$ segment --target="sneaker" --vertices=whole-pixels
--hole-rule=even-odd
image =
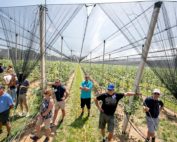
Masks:
[[[104,137],[102,142],[108,142],[107,136],[105,139]]]
[[[7,137],[11,136],[10,135],[10,133],[7,133]]]
[[[87,116],[88,116],[89,118],[90,114],[89,112]]]
[[[34,135],[35,136],[31,136],[30,138],[35,141],[36,141],[40,138],[38,137]]]
[[[23,112],[18,112],[20,113],[17,115],[22,116],[25,114]]]
[[[146,142],[150,142],[150,139],[146,138],[145,141]]]
[[[0,134],[3,133],[2,129],[0,129]]]
[[[63,119],[61,119],[59,123],[62,123],[63,121]]]
[[[27,112],[26,117],[29,117],[30,116],[29,112]]]
[[[49,137],[46,137],[44,141],[45,142],[49,142]]]
[[[155,142],[155,137],[153,137],[152,140],[152,142]]]
[[[50,127],[55,127],[56,125],[54,123],[50,123]]]

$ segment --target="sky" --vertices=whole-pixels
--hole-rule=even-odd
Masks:
[[[146,36],[147,30],[149,25],[146,19],[150,20],[152,12],[153,6],[152,0],[149,4],[142,3],[141,7],[138,3],[118,3],[110,4],[112,2],[126,2],[126,0],[83,0],[47,0],[47,4],[68,4],[93,3],[91,2],[98,3],[109,2],[109,4],[100,6],[95,7],[90,16],[86,31],[86,35],[84,41],[82,56],[89,55],[92,51],[91,55],[93,58],[103,54],[103,44],[106,39],[106,52],[112,51],[119,48],[123,47],[134,41],[141,39]],[[65,41],[63,47],[63,51],[66,55],[70,55],[72,50],[72,54],[79,56],[81,51],[82,47],[83,36],[86,24],[87,9],[85,5],[84,5],[64,31],[61,33]],[[59,30],[62,26],[72,14],[75,9],[74,5],[48,5],[48,14],[53,23],[52,25],[48,17],[48,25],[49,29],[47,33],[49,35],[57,31],[56,28],[57,26]],[[27,25],[26,28],[28,29],[33,18],[37,16],[30,16],[35,14],[35,13],[32,7],[28,6],[29,7],[16,7],[9,11],[4,10],[18,21],[21,21],[20,25],[24,20]],[[14,0],[8,1],[0,0],[1,7],[22,6],[27,5],[36,5],[33,7],[37,7],[38,4],[44,3],[45,0]],[[126,51],[121,51],[120,54],[116,52],[116,54],[111,54],[111,58],[122,56],[127,56],[131,53]],[[176,5],[171,4],[167,7],[169,7],[171,12],[168,14],[173,14],[177,12]],[[143,15],[139,16],[132,24],[127,24],[149,7],[152,7],[145,12],[145,16]],[[60,50],[60,46],[61,42],[60,37],[54,46],[54,48]],[[107,37],[116,31],[119,31],[115,36],[107,40]],[[142,40],[139,44],[133,46],[138,46],[142,47],[144,40]],[[175,25],[175,21],[172,21],[172,18],[170,18],[172,26]],[[125,24],[127,26],[120,32],[119,28],[124,27]],[[17,28],[12,22],[12,27]],[[109,58],[109,54],[104,58]],[[94,52],[94,54],[92,50],[97,48]],[[162,27],[161,30],[162,30],[166,27]],[[133,2],[135,0],[128,0]],[[126,35],[123,36],[122,32]],[[105,14],[103,10],[107,12]],[[169,17],[173,17],[175,16],[173,15]],[[73,8],[71,11],[71,6]],[[164,19],[161,17],[162,21]],[[22,41],[23,44],[23,40],[18,40]],[[130,52],[133,54],[133,51]],[[36,10],[39,8],[35,8]],[[127,12],[127,8],[129,9]],[[24,14],[24,10],[26,11]],[[69,45],[69,49],[67,48]]]

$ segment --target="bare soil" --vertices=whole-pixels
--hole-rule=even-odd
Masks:
[[[18,142],[19,140],[20,139],[20,142],[31,142],[32,140],[30,139],[30,135],[31,137],[33,133],[34,135],[35,125],[36,119],[33,119],[30,124],[28,124],[26,128],[23,133],[24,134],[21,134],[20,138],[17,138],[19,139],[17,139],[13,142]],[[75,74],[73,73],[69,79],[66,84],[66,88],[69,92],[70,91],[72,84]],[[52,127],[51,129],[52,131],[49,142],[52,142],[54,138],[55,134],[56,131],[60,124],[56,127]],[[39,142],[43,142],[45,139],[45,130],[43,126],[42,127],[40,135],[42,137],[37,141]],[[38,87],[40,82],[36,82],[30,85],[32,86],[29,87],[34,88]],[[59,116],[60,116],[59,114],[56,120],[57,121],[59,121]]]

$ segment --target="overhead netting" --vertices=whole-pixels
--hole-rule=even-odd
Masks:
[[[69,60],[82,62],[107,63],[126,64],[124,63],[139,64],[142,54],[144,45],[147,35],[154,7],[154,2],[137,2],[115,3],[83,4],[43,5],[45,13],[45,18],[44,22],[45,26],[45,33],[41,39],[39,30],[40,22],[40,10],[41,6],[30,6],[20,7],[0,8],[0,34],[1,48],[8,48],[9,55],[12,60],[13,65],[18,78],[21,82],[27,77],[38,62],[41,57],[39,45],[40,45],[40,41],[46,39],[45,42],[46,59],[55,60]],[[177,98],[176,79],[176,46],[177,2],[163,2],[157,22],[147,60],[145,58],[144,60],[164,84],[171,93]]]
[[[164,2],[162,5],[157,23],[157,24],[153,37],[150,49],[148,54],[147,63],[153,71],[165,86],[173,95],[177,100],[177,88],[176,90],[177,82],[177,40],[176,42],[177,36],[177,3],[175,2]]]
[[[34,68],[38,61],[40,57],[39,50],[39,42],[40,44],[39,35],[39,29],[38,31],[39,25],[39,10],[37,6],[31,6],[29,7],[22,7],[4,8],[0,8],[0,34],[1,38],[0,38],[2,46],[6,48],[13,65],[15,71],[17,75],[18,79],[20,83],[24,81]]]

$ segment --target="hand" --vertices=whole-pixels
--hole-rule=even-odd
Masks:
[[[149,111],[149,108],[148,107],[144,107],[144,111],[147,112]]]
[[[67,98],[63,97],[60,99],[64,101],[64,100]]]
[[[37,118],[40,119],[42,119],[42,114],[38,114]]]
[[[138,96],[142,96],[142,93],[137,93]]]
[[[103,109],[99,107],[99,111],[101,112],[105,112],[104,111]]]

